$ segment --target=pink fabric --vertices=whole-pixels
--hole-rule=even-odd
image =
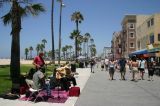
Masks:
[[[63,91],[65,90],[61,91],[63,90],[58,91],[57,89],[53,89],[55,90],[51,90],[51,95],[46,101],[47,94],[46,90],[40,91],[38,95],[36,96],[38,97],[42,97],[46,102],[57,103],[65,103],[65,102],[68,98],[69,92]],[[21,100],[26,101],[27,100],[31,101],[34,100],[33,97],[32,97],[28,99],[27,97],[23,97],[18,100]],[[59,99],[58,97],[59,94]]]

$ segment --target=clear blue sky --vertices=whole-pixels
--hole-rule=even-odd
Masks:
[[[79,25],[79,29],[80,29],[82,35],[86,33],[87,32],[89,32],[94,40],[97,47],[98,54],[102,53],[103,47],[106,46],[110,46],[111,38],[112,40],[112,35],[114,31],[120,31],[121,29],[121,22],[125,14],[149,14],[160,13],[160,0],[63,0],[66,6],[63,10],[62,25],[62,46],[68,44],[73,45],[74,43],[69,37],[71,32],[75,29],[75,23],[71,21],[71,14],[76,11],[80,11],[84,17],[84,21]],[[31,16],[27,17],[22,20],[22,27],[20,39],[21,51],[21,57],[24,57],[24,49],[31,46],[35,49],[36,45],[41,42],[41,40],[45,38],[47,41],[46,48],[47,50],[51,50],[51,33],[50,22],[51,0],[36,0],[34,1],[43,3],[44,7],[46,8],[46,12],[41,14],[37,17],[33,17]],[[6,26],[3,25],[2,20],[0,20],[0,58],[3,57],[10,57],[11,37],[10,35],[11,29],[10,25],[6,27]],[[54,22],[55,40],[55,48],[58,48],[58,39],[59,17],[59,3],[55,0],[54,18],[55,18]],[[0,17],[4,15],[8,9],[9,8],[6,4],[4,7],[0,9]]]

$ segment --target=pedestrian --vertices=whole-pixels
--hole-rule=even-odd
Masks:
[[[108,67],[109,59],[107,58],[105,58],[105,67],[106,71],[108,71]]]
[[[122,57],[118,62],[118,64],[120,67],[121,80],[125,80],[125,76],[126,70],[125,65],[126,67],[126,62],[125,58]]]
[[[140,76],[141,80],[144,80],[144,75],[146,66],[146,62],[145,59],[141,58],[140,62],[139,63]]]
[[[109,80],[114,80],[113,76],[114,77],[115,66],[115,62],[112,58],[109,62],[109,73],[110,77]]]
[[[138,61],[136,61],[136,56],[133,56],[131,62],[130,63],[130,67],[132,74],[132,80],[130,81],[137,81],[138,80],[137,76],[138,70]]]
[[[148,73],[148,81],[153,81],[153,76],[155,68],[155,62],[150,60],[149,59],[147,63]]]
[[[104,69],[105,62],[103,58],[101,61],[101,71],[105,70]]]
[[[95,60],[93,59],[91,59],[90,63],[91,69],[91,73],[95,73],[94,72],[93,68],[95,64]]]

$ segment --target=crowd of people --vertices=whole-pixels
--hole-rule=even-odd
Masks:
[[[39,53],[39,55],[35,57],[33,61],[33,66],[34,64],[35,68],[33,68],[29,71],[27,76],[26,78],[26,82],[31,85],[35,89],[53,89],[58,86],[59,87],[61,87],[61,89],[68,91],[72,83],[75,87],[77,84],[76,80],[74,76],[76,73],[76,66],[75,61],[73,61],[70,63],[67,62],[67,63],[55,68],[52,75],[46,78],[45,65],[46,65],[44,60],[43,59],[43,53]],[[120,76],[120,80],[126,80],[126,65],[128,65],[131,73],[131,81],[145,80],[144,79],[145,68],[146,69],[148,69],[148,81],[153,81],[153,77],[155,65],[155,61],[154,61],[150,59],[146,60],[143,58],[138,59],[136,56],[133,56],[130,60],[126,60],[123,56],[121,59],[117,60],[110,59],[106,58],[101,60],[100,62],[101,66],[101,71],[103,71],[105,70],[109,72],[109,80],[114,80],[114,74],[116,70],[119,70]],[[93,69],[96,65],[96,59],[92,58],[92,59],[81,62],[80,60],[79,65],[81,68],[86,67],[90,67],[91,69],[91,73],[94,73],[94,69]],[[50,82],[46,84],[46,80]]]
[[[149,58],[146,59],[142,57],[140,58],[135,57],[137,56],[133,56],[128,60],[127,60],[123,57],[118,60],[109,59],[107,58],[103,59],[100,61],[101,67],[101,71],[105,70],[104,69],[109,72],[109,80],[114,80],[114,74],[116,70],[118,70],[120,74],[121,77],[120,80],[126,80],[125,76],[126,74],[126,68],[127,64],[129,66],[129,70],[131,74],[131,81],[133,81],[144,80],[144,76],[145,70],[148,70],[148,81],[153,81],[153,77],[156,63],[153,59]]]

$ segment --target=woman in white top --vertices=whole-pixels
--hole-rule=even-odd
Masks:
[[[110,80],[115,80],[113,79],[115,68],[115,62],[112,58],[109,62],[109,70]]]

